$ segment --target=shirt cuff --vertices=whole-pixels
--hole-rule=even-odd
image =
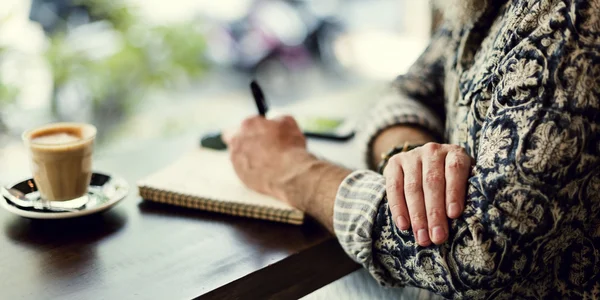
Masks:
[[[396,92],[388,95],[373,109],[369,115],[368,121],[362,126],[357,135],[357,145],[360,145],[364,158],[370,170],[376,168],[372,163],[372,145],[376,137],[384,130],[390,127],[398,125],[411,125],[421,127],[438,136],[443,136],[443,124],[435,114],[424,105],[417,101]]]
[[[385,178],[381,175],[375,172],[366,170],[358,170],[347,176],[341,184],[338,190],[334,207],[334,231],[341,245],[345,251],[353,260],[362,265],[382,283],[382,278],[377,278],[377,274],[381,274],[380,267],[374,263],[372,251],[373,247],[372,235],[373,229],[373,223],[376,219],[380,203],[385,196]]]

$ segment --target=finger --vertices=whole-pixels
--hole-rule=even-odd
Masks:
[[[288,115],[282,115],[272,119],[275,121],[283,123],[291,123],[289,124],[295,123],[295,119],[292,116]]]
[[[255,117],[250,117],[243,120],[240,126],[240,129],[243,130],[251,130],[259,121],[258,117],[254,116]]]
[[[399,155],[391,157],[384,171],[384,175],[386,179],[386,190],[389,207],[392,215],[392,219],[400,230],[407,230],[411,227],[408,221],[408,210],[405,199],[403,186],[404,184],[404,179],[402,167],[399,161]]]
[[[244,135],[250,134],[250,135],[263,132],[266,130],[267,125],[269,121],[264,118],[260,116],[256,116],[245,119],[241,124],[239,132]]]
[[[291,116],[287,115],[283,115],[274,119],[273,120],[286,126],[299,128],[298,127],[298,125],[295,119]]]
[[[422,246],[428,246],[431,242],[428,235],[426,213],[422,188],[422,164],[419,156],[412,155],[414,156],[405,156],[402,161],[402,166],[404,177],[404,193],[409,213],[411,224],[415,238],[418,244]]]
[[[224,143],[228,145],[230,145],[237,131],[237,129],[233,129],[229,128],[231,129],[224,129],[221,134],[221,137]]]
[[[446,157],[445,164],[445,175],[446,187],[445,191],[447,216],[450,218],[457,218],[462,214],[465,204],[467,181],[470,173],[471,163],[471,158],[466,154],[462,148],[462,149],[450,151]]]
[[[440,244],[446,241],[448,234],[448,225],[445,206],[445,180],[444,176],[445,152],[439,144],[428,144],[424,146],[423,173],[423,190],[425,206],[430,238],[433,243]]]

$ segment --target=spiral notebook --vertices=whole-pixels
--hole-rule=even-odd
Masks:
[[[229,159],[228,153],[224,151],[219,151],[203,148],[199,148],[185,155],[167,167],[139,181],[138,185],[140,196],[146,200],[184,207],[238,216],[302,225],[304,218],[303,212],[276,199],[253,191],[246,187],[238,178]]]

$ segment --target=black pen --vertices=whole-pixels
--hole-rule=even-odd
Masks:
[[[258,111],[260,116],[265,117],[268,110],[268,106],[261,88],[255,80],[253,80],[250,84],[250,86],[254,100],[255,100]]]

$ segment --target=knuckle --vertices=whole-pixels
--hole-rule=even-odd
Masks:
[[[386,180],[386,189],[389,190],[396,190],[400,187],[401,183],[397,180],[395,178],[391,178],[388,180]]]
[[[448,198],[448,202],[455,202],[459,201],[459,199],[460,191],[455,187],[448,187],[447,192]]]
[[[389,205],[391,213],[400,215],[402,212],[402,207],[400,203],[395,203],[391,205]]]
[[[427,217],[421,212],[417,212],[415,213],[411,213],[410,217],[412,225],[423,226],[427,224]]]
[[[255,123],[256,122],[254,118],[248,118],[244,120],[243,119],[241,126],[244,129],[250,129]]]
[[[272,122],[281,126],[285,128],[290,127],[292,127],[296,125],[296,121],[295,120],[292,116],[288,115],[284,115],[279,117],[278,118],[271,121]]]
[[[445,218],[445,212],[442,211],[442,209],[435,207],[428,210],[427,214],[428,218],[431,222],[439,221]]]
[[[428,171],[425,177],[425,182],[428,187],[440,187],[444,180],[444,177],[442,173],[438,171]]]
[[[455,155],[453,155],[448,158],[448,160],[447,165],[449,169],[456,170],[458,170],[463,169],[466,165],[465,158],[461,156]]]
[[[389,158],[388,163],[388,165],[400,165],[401,163],[402,157],[404,153],[398,153]]]
[[[454,145],[452,149],[448,152],[451,154],[462,159],[464,159],[464,161],[469,161],[470,159],[470,157],[467,152],[466,149],[460,146],[456,145]]]
[[[395,178],[398,173],[401,172],[401,166],[400,159],[397,154],[396,154],[389,159],[384,169],[383,175],[387,178]]]
[[[441,145],[437,143],[431,142],[429,142],[422,146],[423,150],[427,153],[434,153],[438,151],[441,147]]]
[[[456,203],[463,202],[465,200],[463,195],[464,195],[466,188],[450,187],[448,187],[448,191],[446,192],[448,195],[448,202]]]
[[[464,148],[458,145],[454,144],[447,144],[446,146],[445,144],[446,149],[450,152],[460,152],[464,150]]]
[[[295,119],[292,116],[288,115],[284,115],[281,120],[286,123],[290,123],[291,124],[295,123]]]
[[[404,189],[406,193],[409,193],[414,194],[420,192],[422,188],[418,180],[413,179],[409,179],[404,182]]]

